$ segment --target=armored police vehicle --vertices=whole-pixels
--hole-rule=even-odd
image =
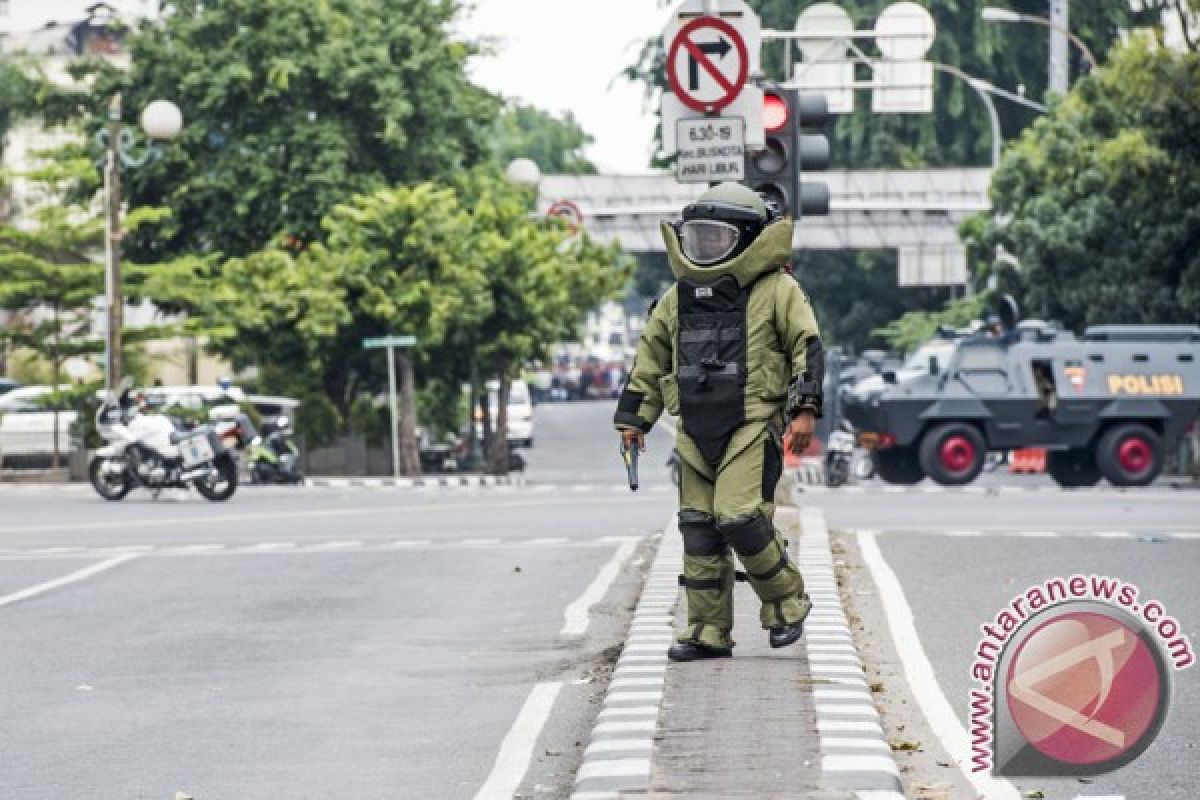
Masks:
[[[954,342],[952,354],[944,365],[932,359],[924,371],[886,372],[882,381],[866,381],[842,394],[843,412],[858,432],[860,443],[870,448],[879,476],[890,483],[915,484],[926,476],[943,485],[961,485],[976,479],[989,452],[1029,447],[1047,448],[1047,472],[1063,487],[1090,487],[1106,477],[1114,486],[1141,486],[1151,483],[1162,471],[1165,452],[1200,414],[1200,326],[1110,325],[1089,327],[1081,338],[1036,320],[984,329]]]

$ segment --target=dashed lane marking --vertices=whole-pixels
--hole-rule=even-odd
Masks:
[[[306,509],[293,511],[273,510],[238,513],[212,513],[194,517],[171,516],[76,523],[54,523],[0,527],[0,535],[28,533],[62,532],[104,530],[127,530],[139,528],[170,529],[185,526],[217,527],[238,522],[276,522],[292,519],[324,519],[345,517],[386,515],[402,517],[406,515],[420,513],[443,513],[450,507],[445,503],[429,504],[405,504],[326,509]],[[606,496],[589,497],[555,497],[494,501],[485,506],[485,510],[490,513],[512,509],[539,508],[559,506],[575,506],[581,503],[612,503]]]
[[[594,548],[609,547],[615,544],[631,553],[640,537],[630,536],[599,539],[487,539],[435,540],[423,539],[368,542],[352,540],[315,542],[306,544],[294,542],[264,542],[241,545],[206,543],[201,544],[135,545],[108,547],[0,548],[0,561],[55,560],[70,560],[127,554],[151,557],[175,557],[196,556],[329,554],[363,552],[382,552],[391,550],[420,548],[437,549],[467,549],[547,547],[571,547]]]
[[[855,535],[889,536],[918,534],[962,538],[973,538],[987,536],[1029,538],[1095,538],[1121,540],[1141,539],[1157,541],[1186,540],[1200,539],[1200,531],[1175,530],[1171,531],[1106,531],[1072,530],[1063,531],[1002,529],[958,530],[954,529],[944,530],[913,527],[879,530],[853,529],[849,532]]]

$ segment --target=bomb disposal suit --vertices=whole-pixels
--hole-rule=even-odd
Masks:
[[[774,648],[796,642],[811,605],[800,576],[772,522],[775,489],[782,472],[781,432],[793,450],[806,446],[822,404],[823,353],[814,316],[805,295],[785,267],[791,256],[794,222],[774,216],[755,192],[734,182],[712,188],[683,211],[683,220],[662,224],[668,257],[677,281],[654,308],[641,337],[633,369],[618,402],[614,422],[627,443],[639,446],[664,409],[681,420],[676,442],[681,458],[679,526],[685,551],[681,583],[686,589],[689,621],[668,654],[675,660],[728,656],[732,651],[734,565],[729,550],[736,552],[748,580],[761,601],[761,621]]]

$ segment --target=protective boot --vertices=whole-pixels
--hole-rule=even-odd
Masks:
[[[687,629],[677,636],[678,642],[696,644],[722,655],[729,655],[734,644],[730,635],[733,624],[733,600],[734,566],[728,548],[710,515],[694,510],[686,509],[679,512],[679,526],[683,537],[684,551],[684,573],[680,577],[680,583],[685,589],[688,612]]]
[[[802,624],[811,609],[811,602],[804,591],[803,580],[798,570],[789,558],[782,537],[776,533],[770,521],[761,512],[750,515],[744,515],[718,523],[718,529],[737,553],[744,567],[751,585],[762,603],[759,616],[763,627],[772,631],[771,646],[779,647],[794,643],[802,632]]]

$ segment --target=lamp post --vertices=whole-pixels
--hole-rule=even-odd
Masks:
[[[170,101],[156,100],[147,105],[141,115],[141,127],[150,141],[140,154],[135,153],[135,136],[133,131],[123,126],[121,119],[121,97],[118,92],[109,102],[107,127],[98,132],[96,138],[105,155],[103,166],[105,197],[105,295],[106,317],[105,360],[105,388],[111,392],[119,383],[121,370],[121,330],[123,322],[123,296],[121,290],[120,255],[121,227],[121,197],[120,182],[121,170],[139,167],[162,155],[159,142],[174,138],[182,128],[181,111]]]
[[[1067,8],[1065,0],[1055,0],[1054,9],[1057,18],[1062,21],[991,6],[984,7],[981,11],[982,20],[993,22],[1027,22],[1041,25],[1071,41],[1080,50],[1091,70],[1096,70],[1098,63],[1092,52],[1080,38],[1069,30],[1065,23]],[[1065,62],[1059,73],[1052,46],[1049,73],[1049,88],[1060,93],[1065,93],[1067,87]],[[1055,77],[1061,74],[1061,80]]]

